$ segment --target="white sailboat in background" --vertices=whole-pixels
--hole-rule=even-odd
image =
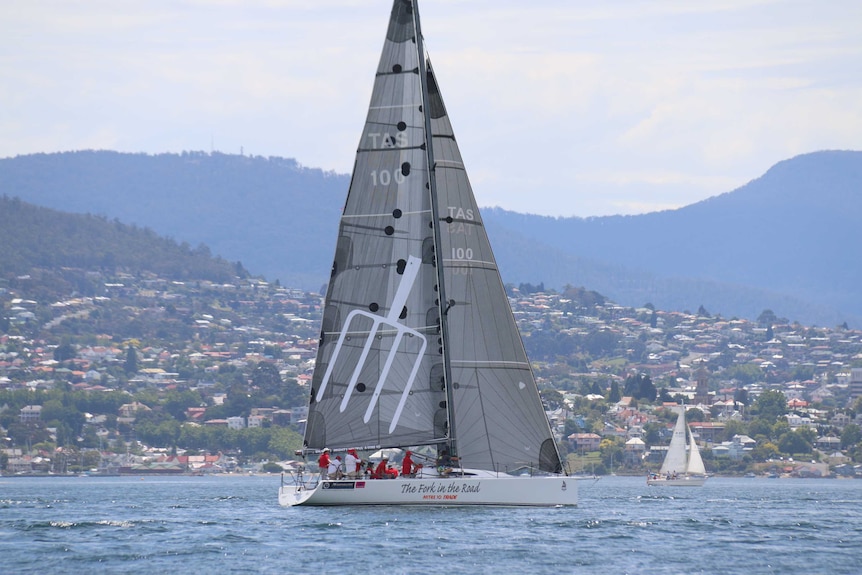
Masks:
[[[304,479],[280,486],[279,501],[282,505],[351,505],[374,504],[443,505],[576,505],[578,483],[566,474],[509,303],[422,38],[417,0],[395,0],[341,221],[332,272],[327,291],[302,455],[316,455],[328,447],[334,455],[352,448],[365,452],[396,448],[411,450],[431,461],[417,475],[390,479]],[[456,462],[450,469],[433,463],[445,450]]]
[[[648,485],[665,486],[688,486],[695,487],[702,486],[707,478],[705,467],[696,442],[685,420],[685,406],[680,408],[668,451],[658,474],[649,476],[647,481]]]

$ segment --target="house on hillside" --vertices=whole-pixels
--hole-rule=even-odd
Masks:
[[[822,436],[817,439],[816,444],[816,448],[827,453],[832,453],[836,451],[840,451],[841,445],[841,439],[834,436]]]
[[[646,444],[639,438],[635,437],[626,441],[624,449],[623,458],[624,463],[628,465],[640,465],[644,458],[644,455],[646,451]]]
[[[185,414],[188,421],[195,422],[202,422],[206,411],[206,407],[190,407],[186,409]]]
[[[29,405],[22,408],[19,413],[19,419],[21,423],[26,424],[36,422],[41,420],[42,405]]]
[[[127,420],[135,421],[134,420],[138,411],[147,412],[152,411],[149,407],[142,403],[135,401],[128,404],[123,404],[118,411],[118,417]]]
[[[594,433],[573,433],[567,438],[573,450],[581,452],[587,452],[598,451],[601,440],[600,436]]]
[[[714,443],[724,435],[725,425],[724,423],[711,422],[694,422],[689,425],[693,433],[702,441],[709,443]]]
[[[732,441],[726,441],[712,447],[712,452],[715,457],[728,457],[733,461],[738,461],[742,459],[745,454],[753,450],[756,445],[756,441],[746,435],[740,435],[738,434],[733,436]]]

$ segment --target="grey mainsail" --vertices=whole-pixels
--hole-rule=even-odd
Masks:
[[[340,225],[337,247],[327,294],[319,349],[313,379],[305,442],[307,449],[443,444],[460,457],[463,467],[506,472],[529,466],[557,473],[563,468],[456,142],[437,82],[422,45],[416,0],[395,0]]]

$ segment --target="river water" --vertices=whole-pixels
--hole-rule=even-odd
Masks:
[[[580,503],[578,508],[430,508],[426,507],[282,508],[277,503],[278,476],[218,477],[136,477],[0,478],[0,573],[233,573],[326,574],[479,573],[555,574],[566,573],[662,575],[689,574],[862,574],[862,480],[710,479],[703,488],[647,487],[644,478],[606,477],[596,482],[579,480]]]

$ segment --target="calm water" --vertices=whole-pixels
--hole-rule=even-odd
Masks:
[[[533,508],[279,508],[276,499],[278,477],[148,478],[0,478],[0,573],[290,573],[481,573],[558,574],[565,573],[616,574],[857,574],[862,573],[862,480],[712,479],[701,489],[647,488],[644,478],[608,477],[595,483],[579,481],[581,504],[578,508],[537,509]]]

